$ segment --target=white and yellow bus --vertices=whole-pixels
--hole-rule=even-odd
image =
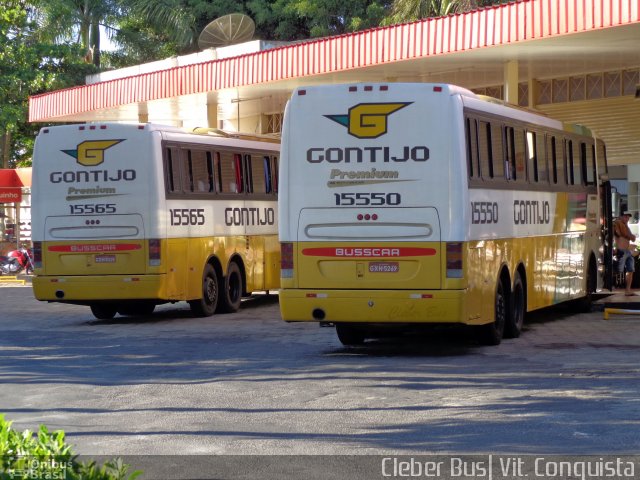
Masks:
[[[187,301],[195,315],[208,316],[216,312],[233,312],[239,308],[242,296],[251,292],[277,289],[279,285],[279,245],[277,235],[277,177],[279,145],[273,142],[190,133],[172,127],[144,124],[102,123],[41,128],[36,140],[33,163],[33,232],[35,271],[33,286],[36,298],[45,301],[89,305],[96,318],[109,319],[119,313],[123,315],[148,314],[160,303]]]
[[[383,326],[409,327],[424,323],[477,325],[484,344],[497,344],[505,337],[519,336],[525,312],[579,298],[586,300],[602,283],[602,221],[611,216],[602,210],[600,187],[607,174],[603,143],[581,126],[570,127],[542,115],[478,97],[470,91],[452,85],[391,83],[317,86],[295,90],[286,108],[281,148],[279,208],[280,213],[281,267],[280,308],[285,322],[314,321],[335,326],[342,344],[360,344]]]

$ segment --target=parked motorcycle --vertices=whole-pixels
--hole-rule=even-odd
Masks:
[[[27,274],[33,274],[34,266],[31,253],[27,248],[22,247],[18,249],[8,252],[7,256],[0,256],[0,275],[15,275],[23,271]]]

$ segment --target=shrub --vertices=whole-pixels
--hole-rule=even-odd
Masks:
[[[101,467],[92,461],[86,463],[78,461],[78,457],[72,450],[71,446],[65,443],[65,433],[61,430],[50,432],[44,424],[40,426],[36,435],[28,429],[21,433],[11,429],[11,422],[5,420],[4,415],[0,414],[0,480],[39,480],[50,479],[73,480],[134,480],[143,472],[135,471],[128,475],[129,465],[123,463],[120,457],[106,462]]]

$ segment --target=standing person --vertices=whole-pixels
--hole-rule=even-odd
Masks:
[[[635,241],[637,237],[629,230],[628,222],[632,215],[630,212],[626,211],[615,220],[613,227],[618,259],[618,272],[623,273],[626,269],[625,282],[625,295],[629,296],[634,295],[631,291],[631,286],[633,275],[635,268],[635,261],[630,248],[630,242]]]

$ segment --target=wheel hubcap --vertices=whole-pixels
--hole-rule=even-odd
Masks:
[[[216,288],[215,283],[212,278],[208,277],[206,280],[205,285],[205,296],[208,303],[213,303],[216,297]]]

